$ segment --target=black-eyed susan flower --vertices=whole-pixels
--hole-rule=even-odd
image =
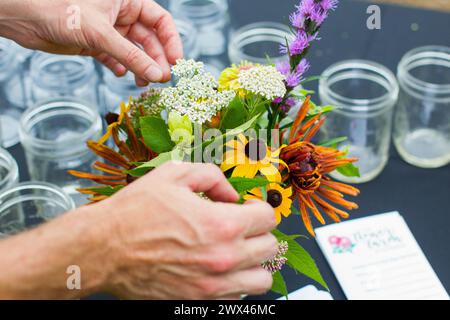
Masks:
[[[291,201],[292,191],[292,187],[284,188],[278,183],[272,183],[267,185],[265,189],[266,193],[266,201],[274,208],[276,220],[278,224],[281,222],[281,216],[288,217],[291,213],[292,199]],[[255,188],[251,190],[243,197],[245,200],[258,199],[262,200],[264,198],[261,188]]]
[[[225,152],[223,163],[220,165],[223,172],[233,169],[232,173],[232,177],[238,177],[253,178],[259,173],[267,177],[268,180],[272,182],[281,181],[281,175],[278,169],[280,165],[287,168],[287,166],[279,157],[281,149],[273,150],[268,146],[264,140],[253,138],[247,139],[243,134],[239,134],[236,139],[226,143],[226,147],[232,149]]]
[[[341,218],[348,218],[349,216],[347,212],[335,206],[340,206],[348,210],[356,209],[359,206],[355,203],[344,200],[344,194],[355,196],[359,195],[359,190],[351,186],[345,184],[332,181],[328,174],[340,167],[357,161],[357,158],[345,158],[345,153],[336,149],[315,145],[310,142],[316,132],[317,132],[324,120],[320,114],[303,123],[310,108],[309,98],[304,102],[292,127],[289,138],[289,144],[281,151],[280,158],[285,161],[290,169],[283,174],[283,181],[290,184],[293,188],[295,198],[297,198],[299,204],[301,217],[309,233],[314,236],[314,233],[310,218],[310,212],[321,224],[325,224],[325,220],[319,210],[320,209],[334,221],[339,222]]]

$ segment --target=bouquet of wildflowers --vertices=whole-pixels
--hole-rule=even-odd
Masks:
[[[273,207],[278,223],[291,215],[299,215],[310,235],[314,236],[311,217],[315,217],[321,224],[325,224],[324,215],[336,222],[348,217],[347,210],[356,209],[358,204],[344,200],[344,195],[356,196],[359,192],[356,188],[332,180],[328,174],[336,170],[347,175],[358,175],[358,170],[352,165],[357,159],[346,158],[346,152],[338,150],[334,147],[341,139],[318,143],[313,139],[325,120],[324,114],[332,110],[331,106],[320,107],[314,104],[302,86],[309,64],[305,57],[313,41],[317,40],[319,29],[331,10],[336,7],[337,0],[302,0],[290,18],[294,37],[279,49],[288,56],[287,60],[277,65],[262,65],[245,62],[225,69],[217,80],[204,69],[203,63],[190,60],[179,60],[172,70],[177,85],[163,89],[151,89],[140,96],[121,105],[120,114],[107,114],[106,119],[109,125],[106,134],[98,141],[88,141],[89,149],[106,160],[97,162],[92,166],[102,174],[69,172],[77,177],[95,180],[100,186],[78,190],[82,193],[89,195],[92,202],[102,201],[162,164],[171,160],[215,163],[221,168],[231,184],[241,194],[241,201],[257,198],[266,201]],[[296,240],[299,236],[286,235],[277,229],[272,232],[279,241],[279,252],[272,260],[262,262],[262,266],[273,273],[274,280],[273,291],[286,295],[287,289],[280,270],[286,265],[316,281],[327,288],[313,259]],[[299,107],[298,113],[292,119],[288,115],[293,107]],[[114,148],[107,145],[108,140],[114,143]]]

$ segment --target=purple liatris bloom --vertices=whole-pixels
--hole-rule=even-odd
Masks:
[[[298,29],[303,29],[305,25],[305,17],[300,12],[296,11],[297,12],[292,13],[290,17],[290,21],[293,27],[297,28]]]
[[[263,268],[272,273],[276,273],[274,272],[280,271],[287,261],[287,259],[285,256],[288,250],[288,243],[285,241],[280,241],[278,245],[278,251],[276,255],[273,259],[263,262],[262,265]]]
[[[279,72],[287,77],[290,74],[291,70],[291,66],[289,62],[290,61],[282,61],[277,63],[276,67]]]
[[[289,98],[287,99],[286,99],[285,103],[281,108],[282,111],[287,114],[290,110],[293,107],[297,104],[297,100],[293,98]]]
[[[298,64],[296,68],[296,72],[302,75],[308,71],[310,67],[310,66],[309,62],[305,59],[302,59],[299,64]]]
[[[281,53],[285,54],[290,53],[291,56],[296,56],[301,54],[309,47],[311,42],[316,39],[316,35],[308,35],[305,31],[301,30],[299,30],[296,35],[295,39],[290,43],[288,49],[286,46],[282,45],[280,51]]]
[[[322,8],[322,9],[326,11],[335,10],[338,4],[338,0],[322,0],[321,2],[320,0],[320,5]]]

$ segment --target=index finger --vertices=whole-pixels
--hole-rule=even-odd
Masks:
[[[236,204],[230,204],[226,203],[220,204],[224,210],[223,214],[225,215],[224,219],[237,221],[236,222],[239,226],[241,237],[248,238],[258,236],[270,232],[276,228],[277,224],[274,209],[267,202],[256,200],[251,200],[242,205]]]
[[[170,64],[175,64],[177,60],[183,57],[183,51],[182,42],[174,21],[170,13],[159,5],[154,2],[152,5],[150,1],[146,1],[143,6],[139,19],[141,23],[150,28],[154,29],[162,45],[163,45],[166,56]]]

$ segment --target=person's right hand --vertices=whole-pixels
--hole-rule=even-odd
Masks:
[[[111,247],[105,268],[109,270],[106,284],[103,289],[122,298],[145,299],[200,299],[239,298],[241,294],[261,294],[270,289],[272,284],[272,275],[260,266],[261,262],[274,256],[277,251],[277,240],[269,233],[276,225],[272,207],[263,201],[252,202],[242,205],[232,204],[238,200],[238,195],[227,181],[219,168],[213,165],[178,163],[168,163],[156,169],[109,199],[91,207],[94,211],[105,212],[113,227],[110,231]],[[204,192],[212,201],[203,199],[195,192]]]

